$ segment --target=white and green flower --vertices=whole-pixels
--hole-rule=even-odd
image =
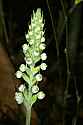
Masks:
[[[45,93],[42,91],[38,92],[37,96],[38,94],[38,99],[42,100],[45,96]]]
[[[41,74],[37,74],[36,77],[37,82],[38,81],[42,81],[42,75]]]
[[[25,72],[26,70],[26,66],[23,64],[21,64],[19,68],[21,72]]]
[[[47,67],[46,63],[42,63],[40,66],[42,70],[46,70]]]
[[[24,54],[25,52],[26,54],[26,52],[29,48],[30,47],[26,44],[23,44],[22,46]]]
[[[18,104],[22,104],[24,99],[23,96],[24,95],[20,92],[16,92],[15,94],[15,98]]]
[[[41,42],[45,42],[45,38],[43,36],[41,39]]]
[[[25,88],[26,88],[24,84],[21,84],[18,89],[20,92],[24,92]]]
[[[32,59],[30,58],[26,58],[25,56],[24,60],[25,58],[26,64],[30,65],[31,63],[32,65]]]
[[[33,94],[38,92],[39,91],[39,87],[37,85],[33,85],[32,88],[32,92]]]
[[[21,71],[17,71],[16,73],[16,77],[19,78],[23,77],[22,76],[22,72]]]
[[[29,35],[27,33],[26,35],[26,40],[28,40],[29,39]]]
[[[38,51],[34,51],[34,56],[39,56],[40,53]]]
[[[47,57],[46,53],[42,53],[41,55],[41,59],[44,60],[48,59],[47,58]]]
[[[39,47],[41,50],[44,50],[46,46],[44,43],[41,43]]]
[[[41,9],[37,9],[36,14],[34,10],[33,13],[33,14],[31,18],[31,24],[29,25],[29,29],[27,34],[25,35],[26,37],[26,41],[28,42],[22,45],[23,51],[25,57],[24,57],[26,64],[21,64],[18,71],[16,72],[16,76],[17,78],[21,78],[22,77],[25,82],[26,80],[26,83],[25,84],[21,84],[18,88],[18,92],[15,93],[15,98],[18,104],[22,104],[23,102],[26,103],[24,102],[28,103],[32,103],[30,102],[29,102],[33,95],[33,103],[35,103],[37,98],[41,100],[42,99],[45,97],[45,93],[42,91],[39,92],[39,88],[37,84],[38,82],[42,81],[43,77],[41,73],[40,74],[40,70],[46,70],[47,66],[46,63],[42,62],[44,61],[48,58],[47,57],[46,53],[43,52],[43,49],[44,51],[46,47],[45,42],[45,40],[43,28],[44,28],[43,17],[41,11]],[[40,63],[41,60],[41,64],[39,66],[38,62]]]

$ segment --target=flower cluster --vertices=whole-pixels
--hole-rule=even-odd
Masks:
[[[44,28],[43,17],[40,9],[37,9],[36,14],[34,11],[31,19],[31,24],[29,25],[29,29],[27,34],[26,35],[26,43],[22,45],[22,47],[24,55],[25,64],[21,64],[18,71],[16,73],[16,77],[19,78],[23,78],[25,81],[27,86],[25,88],[25,85],[22,85],[18,88],[19,92],[16,92],[15,96],[16,100],[18,103],[19,104],[23,103],[24,99],[23,93],[25,96],[25,91],[23,90],[27,90],[27,92],[29,95],[29,96],[31,95],[31,98],[35,96],[35,94],[38,99],[43,99],[45,97],[45,93],[44,95],[43,91],[39,91],[39,88],[37,84],[38,82],[42,81],[42,77],[43,77],[41,73],[40,74],[40,70],[44,70],[44,72],[47,68],[47,63],[46,65],[45,61],[47,58],[47,56],[45,52],[44,51],[46,47],[45,42],[44,32]],[[41,64],[37,65],[36,65],[40,60]],[[28,94],[27,97],[28,99]],[[31,94],[29,94],[30,92]]]

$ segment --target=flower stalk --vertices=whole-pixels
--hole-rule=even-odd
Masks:
[[[15,98],[18,104],[22,104],[25,106],[26,112],[26,125],[30,125],[31,114],[31,110],[32,106],[36,101],[38,99],[42,100],[45,96],[44,92],[39,90],[38,83],[42,81],[43,77],[41,73],[41,70],[44,71],[47,69],[47,66],[45,62],[47,58],[47,56],[45,52],[44,51],[46,47],[45,43],[44,30],[43,16],[41,12],[41,9],[37,9],[37,10],[35,13],[33,10],[33,14],[31,18],[31,24],[29,25],[29,29],[27,34],[26,35],[26,43],[22,45],[24,55],[25,63],[26,64],[21,64],[18,71],[16,73],[16,77],[19,78],[23,78],[25,82],[23,83],[25,84],[20,85],[17,92],[15,94]]]

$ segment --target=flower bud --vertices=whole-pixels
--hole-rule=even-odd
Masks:
[[[38,28],[35,28],[35,32],[38,32],[36,33],[40,32],[40,27],[36,27]]]

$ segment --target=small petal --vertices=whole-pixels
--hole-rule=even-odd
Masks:
[[[37,74],[36,77],[37,82],[38,81],[42,81],[42,75],[41,74]]]
[[[40,66],[42,70],[46,70],[47,67],[46,63],[42,63]]]
[[[16,92],[15,94],[15,98],[18,104],[22,104],[24,99],[22,93],[20,92]]]
[[[23,77],[22,76],[22,72],[21,71],[17,71],[16,73],[16,77],[19,78]]]
[[[45,93],[42,91],[41,90],[38,94],[38,99],[42,100],[45,96]]]
[[[41,39],[41,42],[45,42],[45,38],[43,36]]]
[[[35,86],[32,86],[32,93],[37,93],[39,91],[39,87],[37,85],[33,85]]]
[[[47,58],[47,57],[46,53],[42,53],[41,55],[41,59],[44,60],[48,59]]]
[[[26,70],[26,66],[23,64],[21,64],[19,68],[21,70],[19,71],[25,72]]]
[[[24,92],[25,88],[26,88],[24,84],[21,84],[18,89],[20,92]]]

